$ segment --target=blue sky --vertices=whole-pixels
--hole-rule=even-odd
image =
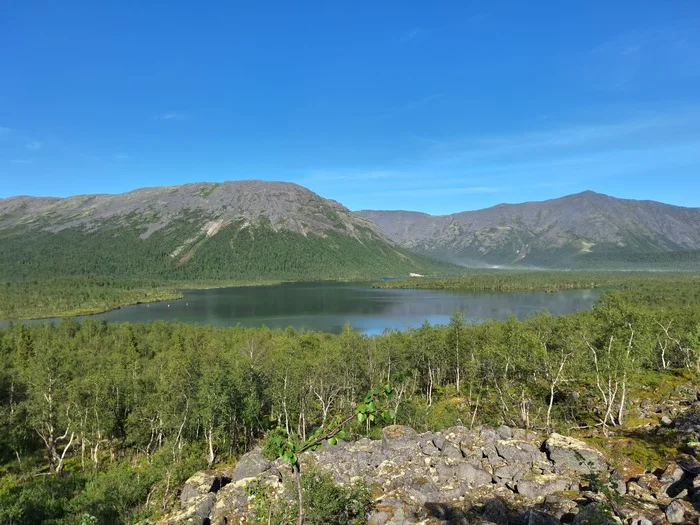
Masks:
[[[19,194],[65,196],[81,193],[116,193],[147,186],[256,178],[296,182],[352,208],[409,209],[445,214],[508,202],[545,199],[589,189],[620,197],[657,200],[700,208],[700,3],[695,0],[651,1],[361,2],[117,2],[24,0],[2,3],[0,18],[0,198]]]

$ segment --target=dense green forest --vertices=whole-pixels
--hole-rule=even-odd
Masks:
[[[146,239],[140,238],[143,228],[121,224],[103,226],[90,232],[76,229],[66,229],[56,233],[39,230],[27,231],[21,228],[3,231],[0,237],[0,281],[32,280],[83,275],[137,279],[187,281],[213,280],[236,281],[373,278],[417,272],[434,274],[457,271],[455,266],[410,253],[358,231],[358,238],[329,231],[322,235],[314,234],[304,235],[286,230],[275,231],[264,221],[249,225],[235,223],[222,228],[216,235],[208,236],[202,232],[201,223],[206,220],[196,215],[192,220],[181,220],[153,233]]]
[[[691,292],[694,288],[700,286],[700,274],[687,272],[662,272],[562,271],[520,270],[516,271],[500,270],[470,270],[469,274],[459,277],[397,279],[378,282],[372,286],[379,288],[404,289],[428,289],[501,292],[528,291],[546,291],[553,292],[569,289],[613,289],[667,295],[672,294],[677,301],[680,296]]]
[[[470,325],[457,313],[449,324],[367,337],[346,328],[340,335],[234,327],[226,329],[163,323],[139,325],[65,321],[57,325],[11,325],[0,331],[0,523],[124,523],[157,516],[174,505],[178,485],[193,472],[210,464],[232,461],[275,427],[302,436],[338,415],[349,414],[368,389],[392,384],[395,421],[421,430],[486,423],[571,432],[578,428],[597,428],[613,434],[642,423],[635,408],[639,399],[661,398],[680,385],[697,382],[700,371],[700,290],[688,283],[681,289],[661,279],[632,290],[606,293],[592,311],[555,318],[544,312],[523,323],[513,319]],[[357,437],[368,433],[367,426],[355,422],[347,430]]]

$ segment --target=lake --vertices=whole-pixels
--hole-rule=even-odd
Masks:
[[[554,315],[563,315],[591,308],[601,292],[595,290],[568,290],[553,294],[541,292],[486,293],[425,290],[404,290],[372,289],[369,284],[325,282],[321,283],[292,283],[269,286],[256,286],[184,291],[184,299],[129,306],[88,317],[105,319],[111,322],[148,322],[157,320],[225,326],[243,325],[257,327],[305,329],[338,333],[347,322],[358,331],[368,334],[375,334],[387,329],[402,329],[418,327],[427,320],[431,324],[446,324],[454,312],[463,311],[468,321],[476,322],[488,319],[505,319],[512,314],[522,320],[546,308]]]

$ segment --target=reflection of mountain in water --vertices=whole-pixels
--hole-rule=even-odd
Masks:
[[[106,319],[111,322],[147,322],[159,320],[205,324],[216,326],[233,326],[239,323],[246,326],[266,326],[273,328],[309,329],[330,332],[339,332],[346,323],[365,333],[377,333],[387,329],[403,329],[420,326],[426,320],[432,324],[446,323],[454,312],[462,310],[468,320],[505,319],[511,314],[523,319],[545,308],[555,315],[563,315],[591,307],[600,293],[592,290],[576,290],[550,294],[542,292],[494,293],[464,293],[424,290],[394,290],[372,289],[365,285],[342,283],[300,283],[268,286],[186,291],[182,300],[129,306],[92,317]]]
[[[426,320],[433,324],[446,323],[454,312],[462,310],[468,320],[505,319],[511,314],[523,319],[546,308],[554,315],[562,315],[590,308],[600,293],[593,290],[571,290],[553,294],[541,292],[495,293],[460,293],[430,290],[382,290],[355,283],[300,283],[265,286],[186,291],[183,300],[129,306],[94,316],[112,322],[127,322],[138,323],[162,320],[166,321],[205,324],[216,326],[234,326],[239,323],[246,326],[267,326],[271,328],[285,328],[289,326],[300,329],[340,332],[346,323],[365,333],[379,333],[386,329],[403,329],[420,326]]]

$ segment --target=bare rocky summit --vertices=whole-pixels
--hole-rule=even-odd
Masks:
[[[263,217],[268,219],[273,229],[305,234],[333,230],[353,233],[358,226],[369,230],[378,238],[385,238],[373,222],[358,216],[335,201],[324,199],[307,189],[292,183],[249,180],[218,183],[197,183],[168,187],[141,188],[124,194],[110,195],[104,194],[75,196],[67,198],[37,198],[22,196],[0,200],[0,228],[19,226],[36,226],[52,232],[73,228],[91,231],[109,220],[112,224],[129,221],[132,226],[143,228],[142,237],[147,237],[188,213],[196,212],[203,217],[201,227],[211,236],[223,225],[236,220],[253,221]]]

